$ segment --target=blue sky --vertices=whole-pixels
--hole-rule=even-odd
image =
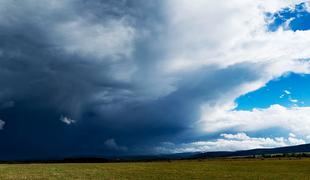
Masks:
[[[250,110],[254,108],[267,108],[271,105],[275,104],[279,104],[286,107],[299,106],[310,106],[310,94],[307,92],[310,92],[310,75],[289,73],[288,74],[276,79],[269,82],[263,87],[253,92],[243,95],[235,100],[238,105],[236,109],[241,110]]]
[[[307,4],[305,3],[301,3],[294,6],[296,7],[292,10],[291,8],[285,8],[275,13],[266,13],[267,18],[270,18],[274,20],[269,24],[268,25],[269,30],[272,31],[276,31],[279,27],[283,27],[287,30],[297,31],[298,30],[309,30],[310,28],[310,15],[307,11]]]
[[[267,148],[301,144],[310,142],[310,60],[310,2],[301,0],[231,0],[229,4],[224,0],[215,1],[211,0],[128,0],[124,1],[106,0],[62,0],[27,0],[21,1],[1,0],[0,8],[0,159],[11,159],[61,157],[84,155],[122,155],[167,153],[197,151],[233,150],[257,148]]]

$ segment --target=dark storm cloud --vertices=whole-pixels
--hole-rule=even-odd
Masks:
[[[244,83],[257,80],[259,77],[252,64],[243,65],[239,64],[224,69],[214,66],[203,66],[196,71],[171,75],[166,75],[158,65],[163,59],[165,52],[161,45],[165,33],[161,26],[166,23],[162,18],[160,2],[136,0],[132,1],[95,0],[91,1],[41,1],[30,0],[26,1],[1,1],[0,8],[0,117],[6,124],[0,132],[0,159],[42,157],[53,157],[80,154],[98,154],[113,153],[110,149],[116,149],[117,153],[143,153],[143,148],[153,147],[160,142],[168,140],[181,141],[188,138],[186,133],[193,131],[192,124],[199,119],[199,108],[206,101],[215,102],[217,98]],[[75,120],[68,127],[68,120]]]
[[[110,129],[111,117],[103,115],[98,116],[93,108],[95,104],[105,111],[110,112],[116,112],[135,99],[138,95],[134,92],[137,87],[128,78],[135,65],[131,56],[136,34],[140,31],[136,26],[146,29],[148,24],[156,18],[145,14],[154,11],[157,3],[140,1],[34,1],[29,0],[21,2],[13,1],[2,1],[0,10],[1,14],[0,25],[0,97],[1,109],[0,116],[7,125],[1,133],[1,157],[5,158],[60,155],[72,153],[83,153],[83,146],[91,153],[97,147],[104,152],[104,142],[109,138],[114,138],[109,135],[110,130],[115,134],[123,133],[121,128],[115,133]],[[70,119],[75,119],[81,123],[68,127],[62,122],[63,117]],[[96,121],[102,121],[100,128],[93,127],[91,122],[87,124],[88,118],[96,116]],[[94,145],[87,145],[89,140]]]

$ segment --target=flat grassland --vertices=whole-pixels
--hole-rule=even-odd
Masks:
[[[141,179],[145,180],[154,179],[224,179],[304,179],[310,179],[310,159],[271,159],[259,160],[251,159],[231,160],[191,160],[189,161],[185,160],[166,162],[138,162],[118,163],[72,164],[0,164],[0,179],[76,179]]]

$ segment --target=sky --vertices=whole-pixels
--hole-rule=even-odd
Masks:
[[[27,0],[21,1],[1,0],[0,5],[0,160],[23,159],[56,158],[78,156],[111,156],[229,150],[276,147],[310,143],[310,2],[302,0],[232,0],[228,3],[224,0],[89,0]]]

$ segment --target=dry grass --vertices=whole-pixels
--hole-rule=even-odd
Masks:
[[[310,159],[296,159],[292,160],[284,159],[280,160],[272,159],[266,160],[209,160],[197,161],[199,160],[188,161],[154,162],[111,163],[99,164],[10,164],[4,164],[0,165],[0,179],[73,179],[156,179],[238,179],[310,179]]]

